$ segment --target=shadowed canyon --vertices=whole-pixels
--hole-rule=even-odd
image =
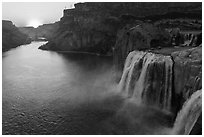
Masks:
[[[11,21],[2,20],[2,127],[2,135],[202,135],[202,2],[112,2],[86,2],[84,3],[75,3],[74,8],[68,9],[64,9],[62,18],[54,23],[40,25],[36,28],[32,27],[19,27],[14,25]]]

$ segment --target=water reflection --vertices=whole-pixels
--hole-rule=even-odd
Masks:
[[[167,126],[163,122],[168,122],[166,116],[158,117],[158,113],[162,113],[155,110],[145,109],[131,103],[124,103],[124,98],[118,94],[115,81],[113,76],[112,63],[112,57],[102,57],[93,55],[81,54],[65,54],[48,51],[37,50],[39,46],[46,42],[33,42],[30,44],[22,46],[4,53],[2,63],[3,63],[2,98],[2,112],[3,134],[157,134],[163,134],[159,131]],[[147,117],[154,118],[153,125],[149,124],[153,121],[147,119]]]

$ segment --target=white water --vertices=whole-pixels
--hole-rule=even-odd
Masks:
[[[140,51],[133,51],[127,57],[122,77],[120,81],[119,86],[120,91],[126,94],[126,96],[133,98],[139,103],[150,104],[158,106],[166,110],[170,110],[171,109],[172,87],[172,69],[173,61],[172,61],[170,56],[165,56],[157,54],[144,52]],[[152,99],[150,95],[150,93],[152,95]],[[158,69],[162,71],[158,71],[158,70]]]
[[[197,90],[199,91],[194,92],[188,100],[184,103],[183,107],[179,113],[178,114],[176,120],[174,124],[174,128],[173,129],[172,134],[180,134],[189,135],[191,131],[195,124],[202,112],[202,90]]]

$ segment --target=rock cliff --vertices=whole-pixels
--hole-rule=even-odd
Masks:
[[[171,53],[171,55],[174,61],[174,76],[173,74],[174,80],[174,84],[175,100],[180,100],[173,102],[176,104],[174,104],[177,108],[177,110],[180,109],[180,108],[184,102],[185,101],[189,98],[191,94],[197,90],[201,89],[202,85],[202,47],[200,46],[198,47],[189,49],[181,51],[179,51]]]
[[[154,16],[166,14],[171,12],[192,13],[196,15],[199,14],[200,16],[200,12],[201,3],[148,3],[139,3],[141,2],[133,3],[126,2],[110,3],[105,3],[99,2],[97,3],[78,3],[74,5],[75,7],[74,9],[70,9],[64,10],[64,14],[59,23],[59,28],[51,40],[45,45],[40,48],[42,49],[49,50],[68,51],[66,50],[83,51],[94,52],[102,54],[112,54],[113,49],[116,39],[117,31],[125,26],[124,25],[133,23],[136,19],[145,20],[152,19],[154,14]]]
[[[126,26],[118,32],[117,37],[117,39],[114,50],[114,62],[118,69],[122,69],[125,59],[129,53],[130,52],[134,50],[143,50],[158,47],[165,47],[170,46],[170,34],[166,31],[153,25],[153,24],[138,22],[139,24],[133,27],[127,26]]]
[[[20,45],[27,44],[31,42],[31,41],[27,35],[20,32],[19,30],[11,21],[3,20],[2,23],[2,51],[6,51],[12,48],[14,48]]]
[[[54,22],[56,23],[46,24],[44,24],[37,27],[38,28],[30,27],[19,27],[19,29],[22,33],[26,34],[33,40],[38,40],[40,38],[47,38],[45,39],[50,40],[56,32],[56,31],[58,28],[59,27],[58,22]]]

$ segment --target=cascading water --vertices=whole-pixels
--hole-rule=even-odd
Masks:
[[[195,124],[202,112],[202,90],[197,90],[199,91],[194,92],[188,100],[184,103],[183,107],[179,113],[178,114],[174,124],[173,133],[171,134],[182,134],[186,135],[190,134],[191,131]]]
[[[139,52],[138,54],[135,52],[131,52],[128,56],[125,63],[123,74],[119,84],[119,88],[121,92],[122,91],[126,93],[127,93],[128,96],[131,96],[133,87],[132,89],[131,87],[134,86],[133,80],[135,75],[133,75],[136,69],[135,68],[137,67],[131,67],[136,65],[140,62],[141,64],[141,60],[145,55],[147,53],[143,52]]]
[[[123,74],[119,84],[119,88],[121,92],[125,93],[128,97],[135,98],[137,102],[157,106],[161,108],[166,110],[170,110],[171,109],[172,87],[172,70],[173,62],[170,56],[166,56],[147,52],[139,51],[133,51],[128,55],[124,68]]]

